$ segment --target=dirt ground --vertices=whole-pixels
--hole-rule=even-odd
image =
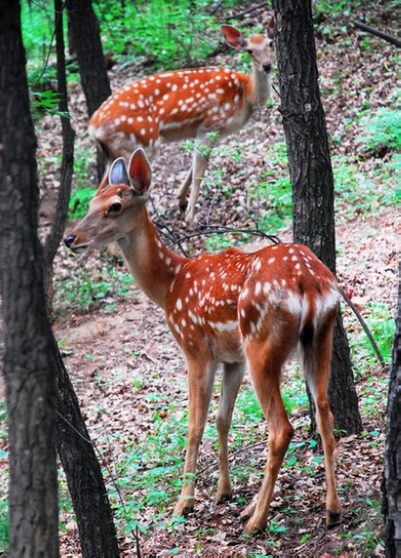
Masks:
[[[343,524],[331,531],[326,530],[324,516],[324,481],[313,479],[287,468],[280,473],[269,517],[270,523],[286,528],[244,540],[240,512],[246,506],[237,500],[249,501],[258,490],[258,479],[235,486],[235,501],[217,506],[213,500],[216,473],[216,452],[210,443],[202,443],[198,469],[207,472],[198,476],[195,512],[174,532],[152,525],[147,534],[138,536],[141,553],[146,557],[167,555],[216,557],[277,556],[385,556],[379,540],[383,537],[380,510],[369,503],[381,501],[380,485],[383,469],[385,406],[384,400],[379,402],[377,416],[364,417],[362,435],[339,439],[337,451],[337,477],[343,509]],[[185,390],[186,368],[184,360],[165,324],[163,312],[134,287],[122,297],[107,292],[104,300],[83,311],[56,294],[53,329],[78,396],[90,434],[103,454],[104,464],[111,468],[130,442],[147,435],[151,427],[152,407],[145,396],[153,392],[174,396],[184,411],[188,402]],[[329,37],[317,32],[318,59],[322,94],[330,137],[341,134],[341,142],[332,145],[333,153],[359,157],[356,118],[364,101],[363,91],[368,91],[371,107],[385,106],[395,84],[392,46],[373,40],[369,50],[364,49],[360,33],[347,20],[330,22],[336,32]],[[367,302],[387,303],[394,311],[397,298],[399,212],[397,208],[374,208],[368,213],[348,207],[347,216],[339,215],[336,231],[338,280],[364,315]],[[217,153],[211,157],[209,174],[222,167],[222,184],[230,186],[230,195],[222,195],[219,186],[208,184],[208,196],[201,196],[198,206],[198,221],[243,228],[253,224],[250,214],[265,215],[270,209],[261,203],[247,200],[245,189],[273,166],[269,158],[269,145],[284,134],[277,112],[278,96],[274,93],[275,106],[257,113],[246,129],[227,141],[228,145],[241,146],[245,160],[236,163],[228,162]],[[175,208],[175,192],[190,163],[191,154],[183,152],[182,146],[175,144],[162,149],[153,166],[154,178],[152,196],[158,215],[152,215],[182,235],[191,231]],[[77,85],[71,92],[72,122],[78,132],[77,143],[80,148],[89,145],[84,98]],[[39,130],[39,153],[60,152],[61,139],[58,120],[46,116]],[[51,221],[57,176],[50,170],[41,175],[41,224]],[[69,529],[61,534],[63,558],[80,556],[78,536],[67,513],[61,520]],[[81,265],[61,246],[56,261],[56,281],[74,274]],[[236,453],[232,461],[238,466],[254,458],[263,468],[267,451],[259,444]],[[122,556],[136,556],[137,541],[134,533],[119,533]],[[99,253],[82,257],[87,275],[95,279],[103,262]],[[385,8],[380,6],[371,17],[371,24],[384,23],[392,33],[392,23]],[[376,155],[360,161],[360,172],[369,172],[383,162]],[[205,250],[204,238],[184,242],[184,246],[195,256]],[[221,64],[236,65],[238,59],[231,53],[225,52],[210,61],[210,65]],[[110,75],[114,90],[132,77],[114,68]],[[297,452],[297,459],[306,465],[315,455],[306,445]],[[369,372],[379,383],[389,371],[378,366]],[[307,414],[306,409],[292,418],[296,428]],[[294,444],[307,438],[304,429],[296,430]],[[291,230],[283,229],[280,233],[281,240],[291,240]],[[341,74],[341,88],[333,92],[335,78]],[[88,170],[95,186],[94,167],[92,163]],[[283,512],[291,500],[292,516]],[[278,91],[278,78],[275,70],[272,81]],[[265,16],[259,13],[254,20],[255,25]],[[144,512],[144,524],[153,513]],[[370,536],[372,542],[367,550],[365,542]],[[267,440],[267,431],[263,426],[262,436]],[[140,387],[134,382],[140,377]]]

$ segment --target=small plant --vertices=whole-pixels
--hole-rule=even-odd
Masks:
[[[0,502],[0,553],[7,555],[9,548],[9,523],[8,504],[7,500]]]
[[[68,275],[58,280],[58,289],[60,301],[68,301],[70,305],[80,308],[85,309],[96,302],[107,298],[126,295],[132,290],[133,283],[131,275],[115,268],[111,261],[105,259],[103,265],[99,268],[97,280],[93,280],[93,276],[88,272],[83,262],[77,258],[77,266],[72,275]]]
[[[360,140],[366,149],[372,151],[376,154],[380,154],[384,150],[401,150],[401,110],[378,107],[375,113],[368,112],[360,118],[360,125],[362,132]]]

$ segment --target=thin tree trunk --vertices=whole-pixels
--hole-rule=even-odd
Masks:
[[[398,302],[396,320],[396,331],[393,345],[387,414],[386,439],[384,459],[384,473],[382,485],[383,495],[383,509],[385,524],[385,537],[386,557],[391,558],[401,556],[401,512],[399,503],[401,499],[401,377],[401,283],[399,283]],[[399,265],[399,275],[401,278],[401,259]]]
[[[55,21],[57,64],[58,92],[60,96],[59,105],[60,117],[62,126],[63,144],[60,184],[55,216],[51,231],[46,239],[44,247],[44,270],[45,288],[48,312],[52,312],[53,288],[53,262],[67,223],[69,202],[70,201],[72,177],[74,166],[74,144],[75,132],[70,125],[67,97],[67,85],[65,69],[65,59],[63,29],[63,5],[62,0],[55,0],[54,4],[55,10]]]
[[[82,557],[87,558],[99,557],[106,558],[119,558],[118,542],[111,509],[99,464],[91,441],[81,414],[77,398],[61,358],[57,350],[58,357],[59,379],[59,395],[57,407],[57,447],[67,479],[68,486],[76,515],[80,538]]]
[[[293,198],[293,213],[294,241],[309,246],[320,259],[335,273],[334,185],[325,120],[319,91],[311,5],[310,0],[273,0],[276,25],[276,41],[281,103],[280,111],[283,117],[283,123],[286,139]],[[332,373],[329,395],[336,428],[350,434],[359,432],[362,428],[347,340],[340,315],[336,322],[333,344]],[[315,430],[314,411],[312,407],[311,417],[313,430]]]

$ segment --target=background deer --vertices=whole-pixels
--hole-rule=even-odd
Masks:
[[[195,143],[192,166],[179,190],[178,203],[182,209],[187,208],[186,221],[193,221],[201,181],[206,170],[209,151],[219,139],[237,131],[245,125],[255,110],[265,106],[270,96],[271,49],[274,21],[272,17],[268,26],[268,36],[257,34],[246,38],[234,27],[227,25],[220,26],[226,41],[231,47],[248,52],[252,59],[252,73],[248,75],[227,68],[211,67],[164,72],[141,79],[116,91],[93,115],[90,121],[89,131],[97,143],[107,163],[106,173],[99,187],[100,191],[106,185],[109,167],[114,159],[122,155],[127,161],[136,147],[142,147],[150,160],[154,158],[161,143],[168,143],[195,138]],[[187,194],[192,182],[192,187],[189,201],[187,206]]]
[[[188,439],[184,471],[185,478],[180,498],[174,509],[174,515],[182,515],[194,508],[194,476],[199,445],[202,437],[213,388],[215,373],[219,364],[223,365],[221,396],[217,418],[219,441],[219,479],[216,498],[219,503],[232,497],[232,491],[228,468],[228,437],[234,405],[246,366],[250,372],[254,387],[269,428],[269,452],[262,486],[255,505],[251,504],[243,513],[249,519],[245,529],[248,534],[266,527],[269,508],[277,475],[293,434],[280,393],[280,380],[283,363],[298,348],[305,377],[315,402],[317,411],[317,422],[323,442],[327,489],[326,509],[328,526],[340,521],[340,504],[335,485],[333,421],[326,394],[329,379],[333,327],[339,299],[335,278],[307,247],[293,244],[274,245],[250,254],[233,248],[219,254],[207,254],[191,259],[176,255],[163,245],[149,217],[145,206],[151,179],[151,171],[143,150],[139,149],[132,155],[128,168],[123,158],[116,159],[110,170],[109,186],[95,196],[85,217],[64,240],[66,245],[76,252],[117,241],[133,276],[139,287],[164,310],[168,326],[184,354],[188,365],[189,399],[189,418]]]

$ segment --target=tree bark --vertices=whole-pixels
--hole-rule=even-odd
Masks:
[[[335,242],[334,191],[333,176],[324,114],[319,91],[311,5],[310,0],[272,0],[276,22],[275,37],[279,75],[281,104],[280,111],[282,115],[287,147],[293,199],[293,223],[294,241],[309,246],[320,259],[335,273]],[[332,374],[329,390],[330,403],[334,416],[335,428],[351,434],[360,432],[362,426],[358,408],[358,402],[354,384],[348,344],[340,315],[336,322],[333,340]],[[311,418],[313,431],[315,430],[314,413],[312,408]]]
[[[88,114],[89,118],[111,94],[111,89],[104,58],[100,36],[100,30],[98,20],[92,6],[91,0],[66,0],[66,4],[71,27],[74,45],[77,53],[78,62],[80,70],[81,81],[87,105]],[[103,157],[99,149],[97,149],[97,167],[99,180],[103,177],[105,166]]]
[[[57,386],[57,362],[54,355],[52,333],[47,317],[44,291],[42,250],[37,234],[38,189],[37,185],[36,140],[30,113],[30,106],[25,71],[25,52],[22,44],[19,0],[0,0],[0,147],[0,275],[5,344],[4,371],[8,412],[9,472],[10,557],[58,557],[58,497],[55,434],[55,417]]]
[[[9,507],[10,513],[10,556],[19,558],[58,557],[58,514],[56,436],[57,426],[57,445],[67,478],[79,528],[83,557],[119,557],[118,545],[110,507],[98,462],[80,413],[78,402],[63,364],[47,318],[43,276],[43,255],[37,233],[38,187],[35,155],[36,141],[31,116],[25,70],[25,56],[21,36],[20,9],[18,0],[0,0],[0,13],[5,14],[0,20],[0,146],[0,273],[5,345],[4,370],[8,410],[10,470]],[[57,378],[59,386],[59,394],[57,402]]]
[[[383,509],[385,525],[385,539],[386,557],[391,558],[401,556],[401,512],[400,508],[401,494],[401,283],[399,283],[398,302],[396,320],[396,329],[393,346],[387,413],[386,438],[384,461],[384,473],[382,485],[383,495]],[[401,259],[399,265],[399,275],[401,278]]]
[[[87,558],[99,557],[106,558],[119,558],[118,542],[111,509],[99,464],[91,441],[81,414],[77,398],[59,353],[57,349],[59,374],[59,395],[57,407],[57,447],[67,479],[68,486],[76,515],[80,538],[82,557]]]
[[[55,10],[55,24],[57,64],[58,92],[60,96],[59,107],[63,139],[63,149],[61,169],[60,184],[54,221],[50,232],[46,239],[44,247],[44,271],[45,289],[48,313],[52,312],[53,288],[53,262],[67,223],[69,202],[71,193],[71,187],[74,164],[74,144],[75,132],[72,128],[70,123],[67,96],[67,85],[65,69],[65,59],[63,29],[63,7],[62,0],[55,0],[54,4]]]

